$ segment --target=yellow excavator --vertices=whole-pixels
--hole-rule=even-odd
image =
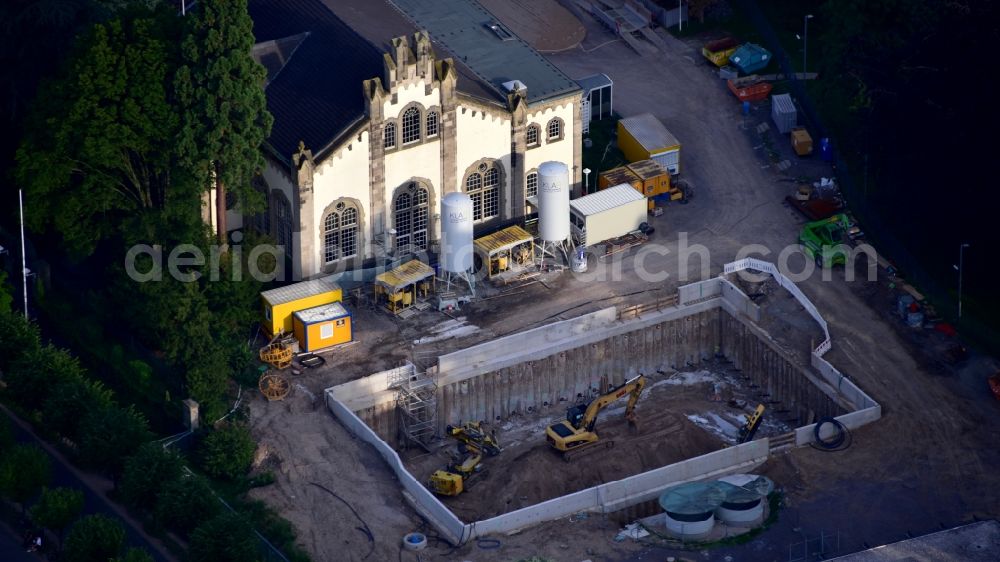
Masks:
[[[445,469],[435,471],[430,477],[430,488],[434,493],[445,496],[456,496],[469,487],[467,482],[482,471],[482,460],[484,456],[494,456],[499,454],[502,450],[494,433],[487,433],[480,422],[468,422],[459,426],[447,426],[447,432],[448,436],[458,441],[458,450],[459,456],[453,458]]]
[[[566,419],[551,425],[546,430],[546,438],[551,446],[562,453],[564,459],[568,462],[585,450],[602,443],[607,449],[613,447],[614,442],[610,440],[600,441],[594,429],[598,414],[606,407],[624,396],[629,395],[625,417],[631,427],[636,428],[635,407],[647,382],[642,374],[630,380],[585,404],[579,404],[567,409]]]

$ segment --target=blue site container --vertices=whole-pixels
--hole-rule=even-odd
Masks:
[[[746,43],[739,48],[730,58],[730,64],[737,67],[743,74],[751,74],[766,67],[771,61],[771,53],[766,49],[759,45],[751,43]]]

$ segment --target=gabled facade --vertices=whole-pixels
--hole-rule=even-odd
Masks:
[[[301,141],[294,154],[282,155],[272,143],[265,170],[255,185],[268,196],[268,211],[255,217],[234,218],[233,228],[247,226],[269,233],[286,248],[295,278],[310,278],[369,265],[386,252],[386,241],[397,255],[407,251],[436,251],[440,233],[440,198],[457,190],[473,197],[476,230],[483,231],[526,214],[525,199],[537,190],[537,166],[547,160],[564,162],[572,169],[574,188],[579,192],[581,169],[581,93],[578,89],[529,103],[529,85],[511,84],[495,90],[494,100],[462,91],[460,83],[469,73],[450,58],[438,58],[428,32],[418,31],[412,35],[392,38],[382,57],[382,73],[355,84],[341,84],[364,100],[363,112],[325,146],[310,147]]]

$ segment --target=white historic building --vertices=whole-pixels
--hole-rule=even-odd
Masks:
[[[473,198],[476,229],[482,234],[526,215],[526,199],[537,191],[537,166],[550,159],[568,164],[575,193],[579,194],[581,179],[581,88],[470,0],[441,0],[429,4],[421,0],[250,0],[250,11],[255,23],[255,56],[268,70],[267,103],[276,120],[266,153],[267,167],[254,185],[267,195],[268,211],[250,218],[230,210],[229,228],[254,228],[272,235],[286,249],[295,278],[309,278],[332,272],[366,267],[385,254],[389,229],[396,230],[391,249],[397,254],[411,250],[435,250],[440,235],[439,206],[443,195],[459,190]]]

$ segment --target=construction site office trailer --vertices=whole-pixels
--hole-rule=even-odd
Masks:
[[[294,334],[304,352],[312,352],[352,341],[352,319],[350,314],[341,302],[337,302],[294,312]]]
[[[293,329],[293,314],[298,311],[342,301],[342,288],[336,283],[326,279],[316,279],[297,283],[262,292],[261,297],[262,312],[261,325],[270,337],[282,332],[291,333]]]
[[[673,175],[677,175],[680,171],[679,162],[681,146],[676,137],[654,116],[650,112],[639,115],[621,119],[618,123],[618,145],[629,162],[637,162],[643,160],[651,159],[659,163]]]
[[[620,184],[570,201],[570,216],[572,233],[579,246],[589,246],[636,231],[646,219],[647,213],[646,198],[629,184]]]

